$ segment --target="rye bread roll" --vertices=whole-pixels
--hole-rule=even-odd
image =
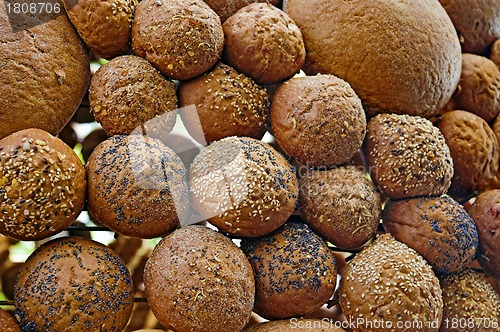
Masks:
[[[14,317],[5,310],[4,309],[0,309],[0,330],[4,332],[21,332],[21,330]]]
[[[247,332],[342,332],[346,330],[333,326],[330,322],[318,319],[302,319],[298,319],[284,320],[273,321],[257,324],[244,331]]]

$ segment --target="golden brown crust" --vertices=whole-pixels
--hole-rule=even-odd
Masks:
[[[292,213],[297,202],[298,186],[297,179],[289,163],[276,151],[266,143],[250,138],[229,137],[213,143],[209,147],[198,154],[190,168],[190,184],[194,208],[211,223],[216,226],[222,231],[233,235],[254,237],[266,234],[276,229],[285,222]]]
[[[291,77],[300,70],[304,63],[305,57],[305,51],[304,44],[300,30],[289,16],[282,11],[267,3],[252,3],[239,10],[232,16],[224,22],[223,26],[225,37],[225,41],[223,57],[224,61],[239,71],[247,75],[260,84],[274,84],[279,83]]]
[[[172,330],[182,332],[186,331],[196,332],[213,331],[228,332],[241,331],[249,320],[254,302],[255,285],[251,266],[243,253],[232,241],[220,234],[203,226],[188,226],[177,230],[160,241],[156,246],[145,267],[144,280],[147,298],[152,311],[161,323]]]
[[[106,58],[111,58],[129,52],[130,48],[130,34],[131,26],[134,14],[138,1],[134,0],[64,0],[64,5],[70,20],[87,46],[95,53],[100,56]]]
[[[27,129],[12,134],[0,141],[0,208],[2,212],[0,227],[0,232],[20,240],[39,240],[55,234],[63,230],[76,220],[84,206],[86,189],[85,170],[81,162],[72,149],[59,139],[40,129]]]
[[[362,0],[349,1],[331,0],[286,0],[283,5],[284,9],[297,24],[302,32],[307,51],[306,62],[303,70],[310,75],[320,73],[336,75],[350,83],[363,102],[366,111],[372,115],[379,113],[392,113],[418,115],[429,117],[442,108],[454,92],[459,79],[461,67],[461,54],[460,45],[451,21],[437,1],[427,0],[417,2],[410,0],[397,1],[397,6],[392,2],[380,0],[366,2]]]
[[[201,0],[144,0],[139,3],[132,26],[132,46],[135,53],[149,61],[165,75],[173,79],[184,80],[193,78],[209,70],[218,60],[222,52],[224,44],[224,35],[219,17],[208,5]]]
[[[28,259],[21,269],[18,275],[15,288],[14,301],[16,314],[19,318],[22,329],[26,331],[63,331],[67,330],[82,331],[122,331],[128,321],[133,308],[134,292],[131,276],[125,265],[115,253],[104,245],[87,239],[75,237],[67,237],[53,240],[39,247]]]
[[[335,258],[325,242],[305,224],[294,221],[289,221],[272,233],[258,238],[246,238],[242,240],[241,247],[247,256],[254,271],[256,291],[254,312],[267,319],[280,319],[304,316],[318,309],[330,299],[336,287],[336,281]]]
[[[150,64],[145,60],[136,56],[120,56],[103,65],[93,76],[90,85],[89,102],[96,121],[100,123],[109,136],[123,134],[144,134],[162,140],[172,129],[175,123],[178,103],[174,83],[166,79]]]
[[[125,235],[146,238],[151,238],[164,235],[179,226],[186,216],[188,207],[188,193],[186,176],[186,171],[180,158],[170,149],[157,140],[148,137],[137,135],[126,136],[116,135],[101,143],[94,151],[89,159],[86,167],[88,174],[88,210],[97,220],[115,231]]]
[[[492,45],[491,49],[490,58],[497,67],[500,67],[500,39],[497,39]]]
[[[348,83],[332,75],[319,75],[291,79],[280,86],[274,95],[271,107],[271,124],[275,138],[282,149],[289,155],[308,166],[319,166],[344,164],[351,160],[362,144],[366,131],[366,118],[360,100]]]
[[[239,73],[231,67],[219,62],[211,71],[199,77],[181,84],[178,91],[180,107],[188,107],[180,112],[183,123],[191,136],[201,144],[209,143],[230,136],[246,136],[261,139],[267,128],[269,108],[269,99],[266,89],[258,85],[251,79],[245,75]],[[195,107],[195,109],[188,108]]]
[[[344,332],[344,329],[335,327],[330,325],[330,322],[326,322],[322,320],[318,319],[305,319],[301,319],[283,320],[273,321],[257,324],[244,331],[247,332]]]
[[[21,332],[21,330],[13,316],[11,315],[6,311],[2,309],[0,309],[0,330],[3,332]]]
[[[17,15],[15,20],[9,21],[6,10],[6,2],[0,2],[0,81],[0,139],[14,132],[29,128],[39,128],[47,131],[54,135],[58,134],[70,119],[78,107],[87,88],[89,79],[89,60],[88,55],[75,30],[64,13],[55,17],[47,17],[40,15],[36,17]],[[12,5],[16,1],[7,0]]]

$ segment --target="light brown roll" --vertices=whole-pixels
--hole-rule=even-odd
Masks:
[[[497,67],[500,67],[500,39],[497,39],[492,45],[490,53],[490,58]]]
[[[4,332],[21,332],[21,330],[17,322],[13,316],[3,309],[0,309],[0,330]]]
[[[273,321],[257,324],[244,331],[247,332],[341,332],[346,331],[341,328],[335,327],[333,323],[319,319],[296,319]]]

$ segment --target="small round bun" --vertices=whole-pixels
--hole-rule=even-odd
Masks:
[[[190,186],[192,194],[194,208],[211,223],[216,226],[222,231],[237,236],[250,237],[259,236],[272,232],[284,223],[292,213],[296,205],[298,193],[298,182],[295,174],[289,163],[279,153],[266,143],[250,138],[230,137],[213,143],[197,155],[190,168]]]
[[[254,0],[204,0],[217,14],[220,18],[221,22],[223,23],[240,9],[256,1]]]
[[[363,149],[372,179],[380,186],[384,194],[392,199],[400,199],[409,197],[439,195],[446,193],[449,187],[453,174],[453,163],[452,156],[443,136],[431,122],[423,118],[405,115],[381,114],[371,119],[368,124],[366,138]]]
[[[0,179],[0,209],[2,213],[2,221],[0,225],[0,233],[4,234],[19,240],[39,240],[58,233],[74,222],[82,210],[85,202],[85,193],[86,189],[85,170],[82,163],[72,149],[59,139],[40,129],[27,129],[12,134],[0,141],[0,167],[2,171]]]
[[[210,69],[218,60],[222,52],[224,44],[224,34],[220,20],[216,13],[202,0],[143,0],[138,5],[132,27],[132,47],[135,53],[149,61],[165,75],[171,78],[179,80],[186,80],[196,77]]]
[[[187,215],[188,205],[188,192],[185,168],[180,158],[170,149],[157,140],[152,138],[138,135],[125,136],[121,135],[116,135],[101,143],[93,152],[86,165],[88,176],[88,207],[90,214],[100,222],[115,231],[124,235],[145,238],[159,237],[177,228]]]
[[[14,317],[6,311],[4,309],[0,309],[0,330],[3,332],[21,332],[21,330]]]
[[[328,321],[317,319],[294,318],[289,320],[284,320],[272,321],[264,323],[257,324],[244,331],[246,332],[345,332],[345,330],[341,328],[336,327]]]
[[[254,312],[267,319],[280,319],[304,316],[317,310],[331,298],[336,286],[336,280],[335,257],[325,242],[305,224],[294,221],[288,221],[276,231],[268,235],[258,238],[246,238],[242,240],[241,245],[253,268],[255,278],[256,290]]]
[[[23,331],[122,331],[130,318],[134,303],[134,290],[130,274],[122,260],[112,250],[101,244],[88,239],[76,237],[67,237],[53,240],[44,244],[32,253],[21,269],[17,277],[14,295],[15,312],[20,321],[20,325]]]
[[[366,118],[359,98],[347,82],[332,75],[318,75],[291,79],[280,86],[274,95],[271,110],[271,124],[275,138],[282,149],[288,154],[307,166],[319,166],[344,164],[351,160],[362,144],[366,131]]]
[[[491,49],[490,58],[497,67],[500,67],[500,39],[497,39],[492,45]]]
[[[90,85],[89,102],[96,121],[99,122],[109,136],[115,135],[136,133],[162,139],[171,131],[175,123],[178,104],[174,83],[166,79],[147,61],[137,56],[120,56],[103,65],[93,76]]]
[[[199,77],[181,84],[178,91],[180,106],[184,108],[180,113],[184,124],[190,135],[201,144],[205,144],[231,136],[246,136],[261,139],[267,128],[269,108],[269,101],[268,94],[265,88],[258,85],[251,79],[245,75],[239,73],[231,67],[219,62],[211,71]]]
[[[361,321],[352,331],[357,332],[374,331],[370,326],[382,321],[389,322],[395,327],[398,321],[407,322],[416,321],[428,327],[422,331],[430,332],[439,330],[439,326],[436,322],[441,323],[443,304],[439,281],[429,264],[416,252],[401,242],[397,241],[389,234],[383,234],[369,246],[355,256],[349,263],[341,279],[339,291],[340,304],[348,321]],[[398,331],[415,331],[415,328],[408,327],[398,327]]]
[[[469,213],[474,220],[477,226],[479,239],[478,260],[482,268],[493,278],[500,280],[500,257],[498,254],[500,251],[500,189],[485,192],[479,195],[470,209]]]
[[[424,257],[438,274],[448,274],[459,270],[469,265],[475,257],[478,245],[478,233],[474,221],[467,213],[463,207],[451,198],[446,196],[428,198],[415,198],[397,201],[389,201],[386,205],[383,212],[383,223],[385,230],[391,233],[395,239],[404,243]]]
[[[96,54],[104,58],[111,58],[129,52],[130,48],[130,34],[132,21],[138,2],[137,0],[123,0],[119,1],[107,0],[64,0],[64,4],[67,13],[72,23],[87,46]]]
[[[177,332],[198,332],[211,331],[228,332],[241,331],[250,319],[254,302],[255,285],[251,266],[242,251],[228,238],[204,226],[188,226],[177,230],[161,240],[156,246],[146,265],[144,273],[144,283],[149,306],[154,314],[161,324]]]
[[[444,307],[443,314],[443,322],[439,331],[442,332],[453,332],[458,330],[457,325],[460,327],[466,326],[466,332],[498,332],[498,320],[500,317],[500,297],[486,280],[483,276],[471,269],[464,269],[456,273],[448,276],[441,280],[441,285],[443,296]]]
[[[300,30],[290,18],[284,12],[268,3],[252,3],[239,10],[232,16],[224,22],[223,27],[225,38],[225,43],[223,57],[224,61],[239,71],[247,75],[260,84],[277,84],[291,77],[299,71],[304,64],[305,56],[304,44]]]
[[[354,166],[344,166],[325,171],[310,171],[299,180],[299,206],[300,214],[316,233],[338,247],[346,249],[352,249],[360,247],[374,236],[381,217],[381,202],[380,197],[373,183],[365,177],[364,173]]]

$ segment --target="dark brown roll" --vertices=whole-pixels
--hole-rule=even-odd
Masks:
[[[71,148],[59,139],[40,129],[26,129],[10,135],[0,141],[0,165],[2,169],[2,174],[0,180],[0,208],[2,215],[0,226],[0,233],[21,240],[39,240],[60,232],[74,222],[84,207],[86,186],[85,171],[81,161]]]
[[[265,88],[258,85],[251,79],[245,75],[239,73],[231,67],[219,62],[211,71],[199,77],[181,84],[178,91],[180,107],[184,107],[180,113],[183,122],[190,135],[201,144],[209,143],[230,136],[246,136],[261,139],[267,128],[269,108],[269,99]]]
[[[222,23],[224,23],[228,18],[234,14],[240,9],[251,3],[256,2],[255,0],[204,0],[219,16]]]
[[[231,332],[242,330],[250,318],[254,301],[255,285],[251,266],[243,253],[231,240],[216,232],[203,226],[188,226],[177,230],[160,241],[156,246],[145,267],[144,278],[145,287],[149,305],[154,314],[163,325],[177,332],[203,332],[208,331]]]
[[[91,215],[104,225],[119,233],[129,236],[145,238],[159,237],[171,231],[180,225],[186,216],[189,205],[186,172],[183,163],[175,153],[156,139],[139,135],[124,136],[116,135],[101,143],[93,152],[86,166],[88,174],[88,208]]]
[[[443,136],[431,122],[423,118],[405,115],[381,114],[371,119],[368,124],[366,137],[363,150],[369,169],[370,174],[374,182],[380,186],[384,194],[392,199],[397,199],[420,196],[442,195],[448,191],[453,174],[453,163],[452,156]]]
[[[470,217],[462,206],[451,198],[446,196],[427,198],[415,198],[396,201],[389,201],[386,205],[383,212],[383,224],[386,231],[391,233],[395,239],[404,243],[424,257],[438,274],[448,274],[459,270],[469,265],[475,257],[478,245],[478,232],[474,220]]]
[[[258,238],[246,238],[242,240],[241,247],[247,256],[254,272],[256,290],[254,312],[267,319],[280,319],[304,316],[318,309],[330,299],[336,287],[336,280],[335,257],[323,239],[317,235],[305,224],[294,221],[289,221],[272,233]]]
[[[423,326],[419,331],[433,332],[438,331],[442,318],[443,303],[441,290],[438,279],[435,275],[430,265],[416,252],[403,243],[396,240],[389,234],[384,234],[359,253],[350,261],[346,270],[342,276],[339,291],[340,304],[348,321],[359,322],[352,331],[357,332],[384,331],[386,326],[390,323],[393,329],[397,327],[397,331],[417,331],[414,324],[398,326],[398,322],[417,322]],[[384,323],[383,328],[375,329],[372,326],[379,326]]]
[[[0,330],[3,332],[21,332],[21,330],[17,322],[13,316],[3,309],[0,309]]]
[[[134,302],[134,290],[130,274],[125,265],[113,251],[101,244],[88,239],[73,237],[55,239],[46,243],[33,252],[18,273],[14,294],[15,311],[23,331],[122,331],[130,318]]]
[[[498,253],[500,252],[500,189],[485,192],[479,195],[471,207],[469,211],[470,216],[474,219],[478,230],[479,241],[478,254],[478,260],[482,268],[493,278],[500,280],[500,257]]]
[[[82,143],[82,155],[85,162],[87,162],[90,156],[93,151],[101,142],[105,141],[108,137],[108,136],[104,130],[100,128],[98,128],[88,134],[85,138]]]
[[[135,53],[149,61],[165,75],[171,78],[179,80],[185,80],[193,78],[209,70],[218,60],[222,52],[224,44],[224,35],[219,17],[203,0],[144,0],[139,3],[136,11],[132,27],[132,47]]]
[[[304,44],[300,30],[287,14],[268,3],[252,3],[239,10],[224,22],[223,27],[225,38],[223,60],[237,70],[247,75],[260,84],[274,84],[282,82],[296,74],[304,64],[305,56]]]
[[[213,143],[198,154],[190,168],[190,185],[194,208],[205,218],[222,231],[236,236],[251,237],[264,235],[276,229],[285,222],[292,213],[296,205],[298,193],[298,186],[297,179],[289,163],[276,151],[266,143],[250,138],[230,137]]]
[[[282,149],[289,155],[308,166],[340,165],[349,162],[361,146],[366,132],[366,119],[360,100],[348,83],[332,75],[318,75],[291,79],[280,86],[274,95],[271,107],[271,124],[274,136]]]
[[[380,197],[373,183],[365,177],[365,173],[354,166],[345,166],[324,171],[309,171],[299,182],[299,209],[302,216],[315,232],[333,244],[341,248],[348,249],[358,248],[374,236],[380,221],[382,211]]]
[[[273,321],[257,324],[244,331],[247,332],[344,332],[345,330],[341,328],[335,327],[333,323],[319,319],[298,319],[294,319]]]

